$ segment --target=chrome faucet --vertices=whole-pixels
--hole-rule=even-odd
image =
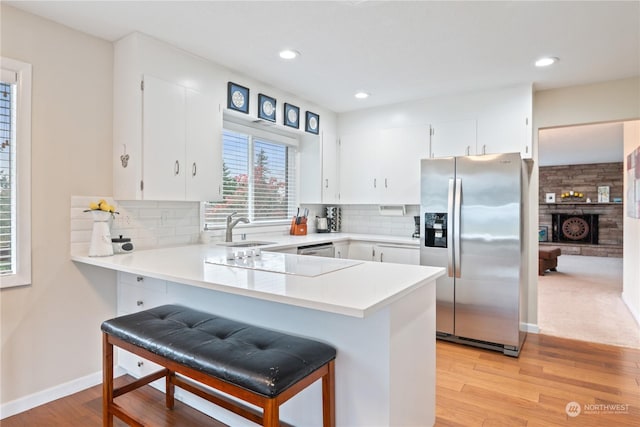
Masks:
[[[244,217],[241,217],[234,219],[231,218],[238,213],[236,211],[227,216],[226,221],[226,235],[225,242],[232,242],[232,230],[239,222],[248,223],[250,222],[248,218]]]

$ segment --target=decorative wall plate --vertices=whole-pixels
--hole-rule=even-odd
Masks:
[[[259,94],[258,99],[258,117],[267,120],[274,122],[276,121],[276,99],[263,94]]]
[[[306,132],[308,132],[314,134],[319,134],[319,115],[309,111],[307,111],[306,114],[306,121],[305,128]]]
[[[284,118],[283,122],[285,126],[293,127],[294,128],[299,129],[299,107],[286,103],[284,103]]]
[[[232,82],[228,82],[228,97],[227,108],[238,111],[247,114],[249,113],[249,89]]]

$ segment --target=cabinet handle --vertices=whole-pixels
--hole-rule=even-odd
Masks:
[[[175,161],[174,170],[174,175],[176,175],[176,177],[179,173],[180,168],[179,163],[179,161],[177,160]]]
[[[328,179],[325,179],[325,188],[329,189],[328,188]]]
[[[486,155],[486,144],[483,145],[482,154],[485,155]]]
[[[374,184],[374,188],[377,188],[377,180],[375,177],[373,183]]]
[[[470,148],[469,144],[466,148],[466,154],[467,156],[470,155]]]
[[[196,162],[193,162],[192,169],[192,176],[195,177],[197,173],[197,167]]]
[[[380,261],[382,264],[383,260],[383,252],[381,252],[380,257]]]
[[[337,258],[342,258],[341,255],[341,251],[337,251]]]
[[[140,360],[137,362],[137,366],[140,367],[142,367],[144,364],[144,362]]]
[[[136,279],[137,282],[140,282],[144,280],[145,279],[141,276],[137,276]]]
[[[384,182],[385,182],[384,186],[385,184],[385,188],[388,188],[388,181],[387,183],[388,179],[386,177]]]
[[[136,303],[137,306],[141,306],[145,303],[141,300],[137,300]]]

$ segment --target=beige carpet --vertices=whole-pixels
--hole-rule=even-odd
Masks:
[[[622,258],[615,258],[563,255],[558,258],[558,272],[546,272],[544,276],[539,276],[538,291],[538,323],[542,334],[593,342],[636,348],[640,348],[640,328],[621,298],[622,288]]]

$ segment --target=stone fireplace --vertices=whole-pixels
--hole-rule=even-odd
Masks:
[[[598,244],[598,214],[574,214],[552,213],[552,241],[555,242],[589,244],[595,245]]]

